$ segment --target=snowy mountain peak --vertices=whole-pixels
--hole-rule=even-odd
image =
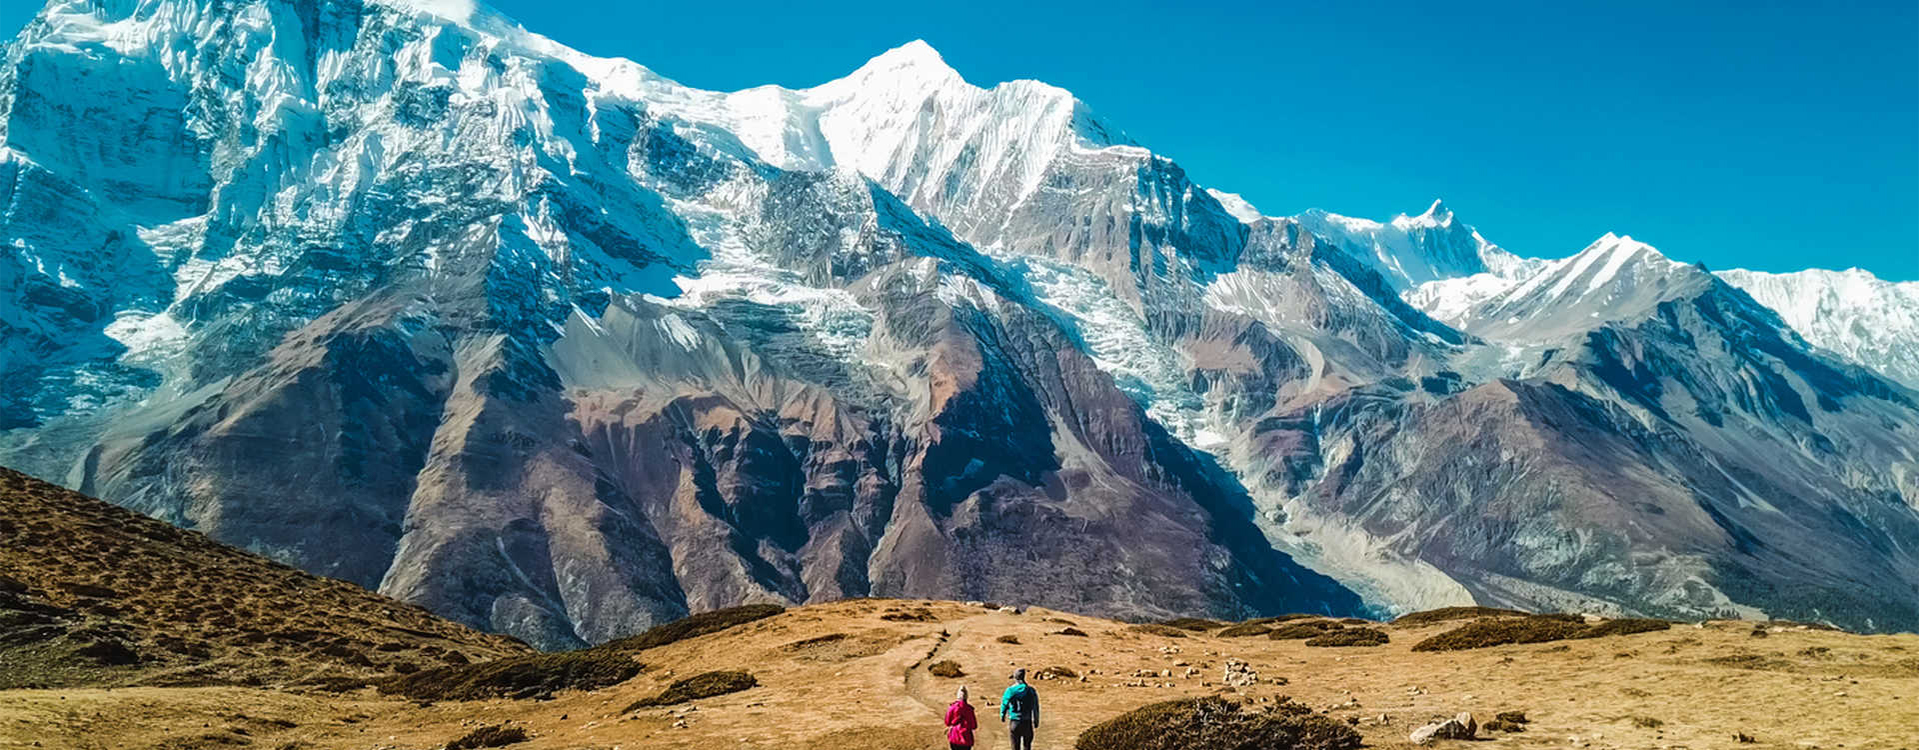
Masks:
[[[958,72],[946,63],[937,50],[923,40],[914,40],[876,56],[843,79],[821,86],[820,89],[858,89],[870,92],[922,90],[952,84],[964,84],[964,80]]]
[[[1432,228],[1449,226],[1453,219],[1453,213],[1444,203],[1442,199],[1436,199],[1425,212],[1417,216],[1400,215],[1393,220],[1393,225],[1407,228],[1420,227]]]
[[[1348,248],[1350,254],[1372,266],[1403,292],[1428,282],[1490,272],[1505,275],[1521,261],[1490,242],[1466,224],[1455,221],[1454,212],[1440,200],[1435,200],[1424,213],[1414,216],[1400,214],[1387,223],[1335,214],[1319,209],[1310,210],[1294,218],[1309,230]]]

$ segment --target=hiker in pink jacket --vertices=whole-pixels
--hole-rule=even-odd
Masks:
[[[968,750],[974,746],[974,732],[977,728],[977,722],[974,710],[968,702],[968,692],[966,687],[962,686],[957,691],[956,699],[946,710],[944,721],[948,728],[947,737],[951,750]]]

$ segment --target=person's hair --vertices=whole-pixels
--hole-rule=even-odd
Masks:
[[[957,687],[956,700],[964,702],[968,699],[968,689],[965,685]]]

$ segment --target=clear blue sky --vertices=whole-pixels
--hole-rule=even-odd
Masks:
[[[686,3],[495,0],[493,6],[541,33],[593,54],[627,56],[688,85],[728,90],[766,83],[805,87],[840,76],[887,48],[922,37],[976,85],[1030,77],[1067,87],[1138,141],[1179,162],[1202,184],[1243,194],[1267,214],[1291,214],[1311,207],[1375,218],[1422,210],[1436,196],[1494,241],[1523,254],[1557,257],[1575,252],[1608,230],[1633,235],[1682,260],[1767,270],[1863,266],[1888,279],[1916,279],[1916,7],[1912,0],[1794,8],[1783,2],[1266,3],[1225,0],[1177,10],[1124,0],[1098,2],[852,3],[828,4],[722,0]],[[0,0],[0,24],[10,31],[25,21],[39,0]]]

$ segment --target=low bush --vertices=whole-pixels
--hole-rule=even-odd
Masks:
[[[1189,631],[1172,626],[1156,624],[1136,624],[1128,628],[1135,632],[1169,638],[1189,638]]]
[[[851,636],[844,633],[831,633],[824,635],[800,640],[788,643],[781,647],[783,651],[797,651],[846,640]]]
[[[472,750],[482,748],[500,747],[528,741],[529,737],[523,728],[501,724],[480,727],[446,745],[446,750]]]
[[[758,686],[757,680],[750,674],[742,671],[718,671],[705,673],[672,683],[667,689],[654,696],[637,701],[627,707],[623,712],[630,712],[640,708],[670,706],[701,699],[743,691]]]
[[[1601,621],[1590,625],[1577,615],[1550,614],[1481,619],[1425,639],[1412,648],[1416,651],[1440,651],[1469,649],[1521,643],[1537,643],[1571,639],[1595,638],[1665,630],[1671,627],[1671,622],[1656,619],[1626,618]]]
[[[1277,616],[1255,619],[1246,621],[1247,624],[1260,624],[1269,625],[1301,620],[1309,620],[1326,619],[1326,615],[1302,613],[1291,613]]]
[[[881,615],[882,620],[894,622],[939,622],[938,618],[929,608],[919,607],[908,610],[889,610]]]
[[[1265,625],[1251,624],[1239,624],[1224,629],[1215,635],[1222,637],[1249,637],[1266,635],[1273,630]]]
[[[1622,618],[1602,621],[1591,626],[1580,637],[1589,638],[1663,631],[1671,628],[1672,623],[1665,620],[1638,618]]]
[[[1488,721],[1480,727],[1489,733],[1496,731],[1510,733],[1525,732],[1525,727],[1523,724],[1496,718]]]
[[[1079,750],[1213,750],[1226,747],[1238,750],[1352,750],[1361,746],[1361,735],[1344,723],[1314,713],[1299,704],[1285,703],[1269,712],[1244,710],[1242,705],[1214,696],[1166,701],[1145,706],[1096,725],[1083,732],[1074,746]]]
[[[637,635],[609,642],[596,647],[597,650],[613,650],[636,651],[655,648],[691,638],[716,632],[783,613],[786,608],[776,605],[748,605],[704,612],[657,626]]]
[[[935,676],[950,679],[964,677],[965,673],[956,662],[949,660],[943,660],[932,664],[928,668],[928,672]]]
[[[1304,645],[1311,647],[1367,647],[1384,645],[1390,641],[1387,633],[1373,628],[1346,628],[1326,631],[1321,635],[1305,640]]]
[[[1495,716],[1496,720],[1517,724],[1525,724],[1530,723],[1530,720],[1523,711],[1502,711]]]
[[[1470,649],[1522,643],[1539,643],[1579,637],[1588,629],[1586,625],[1556,618],[1530,616],[1481,619],[1430,637],[1412,646],[1413,651],[1442,651]]]
[[[1528,613],[1515,610],[1476,606],[1455,606],[1410,613],[1393,620],[1392,624],[1402,626],[1428,624],[1463,619],[1490,617],[1527,616]]]
[[[1157,623],[1156,625],[1188,631],[1203,632],[1214,630],[1224,627],[1225,623],[1199,618],[1176,618]]]
[[[1020,642],[1017,636],[1010,634],[998,636],[995,640],[999,643],[1013,645],[1018,645]]]
[[[1631,718],[1632,723],[1637,727],[1648,729],[1655,729],[1664,726],[1665,722],[1658,718],[1643,716],[1635,716]]]
[[[1343,629],[1339,624],[1324,620],[1312,620],[1306,621],[1289,623],[1273,629],[1267,635],[1268,639],[1279,640],[1299,640],[1317,637],[1327,632]]]
[[[544,697],[565,689],[592,690],[623,682],[642,671],[645,667],[634,660],[632,652],[593,649],[509,657],[474,664],[433,668],[383,680],[376,685],[382,693],[403,695],[416,700],[451,701],[480,700],[494,698],[525,698]]]

